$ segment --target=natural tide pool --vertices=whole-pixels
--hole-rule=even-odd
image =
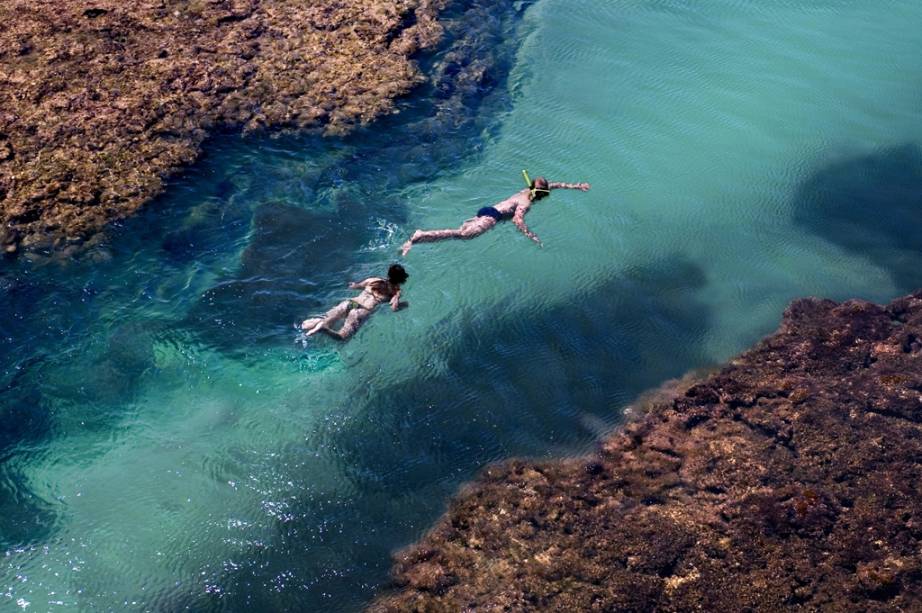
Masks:
[[[922,121],[922,81],[915,66],[922,47],[922,5],[907,0],[879,2],[541,0],[533,4],[463,3],[451,12],[446,47],[425,64],[434,81],[405,102],[401,113],[349,138],[213,139],[204,160],[175,181],[167,195],[113,231],[107,244],[62,265],[20,260],[0,266],[0,610],[356,610],[385,582],[390,553],[425,532],[457,487],[486,463],[514,455],[547,456],[585,451],[639,392],[690,369],[720,363],[772,330],[789,300],[803,295],[884,300],[922,285]],[[541,250],[506,224],[474,241],[417,246],[406,259],[408,311],[377,314],[347,346],[320,338],[303,345],[290,324],[346,296],[345,283],[384,269],[412,229],[450,226],[520,188],[522,167],[553,180],[592,182],[590,193],[560,191],[535,206],[527,221],[545,243]]]

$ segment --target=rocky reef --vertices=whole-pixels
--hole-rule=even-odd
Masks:
[[[636,417],[601,443],[593,455],[557,461],[513,461],[487,468],[456,500],[428,536],[396,556],[393,589],[371,604],[372,611],[506,610],[733,611],[819,610],[902,611],[922,609],[922,295],[921,291],[884,306],[858,301],[799,300],[788,307],[779,330],[714,374],[663,390],[635,410]]]
[[[78,0],[8,0],[0,4],[0,249],[12,254],[22,247],[42,248],[83,242],[111,220],[126,217],[162,190],[165,178],[198,156],[202,142],[211,131],[224,127],[243,130],[320,128],[337,133],[393,110],[395,97],[406,92],[422,78],[410,56],[440,39],[441,28],[436,19],[442,0],[316,0]]]

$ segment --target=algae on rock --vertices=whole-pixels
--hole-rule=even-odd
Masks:
[[[459,497],[426,538],[397,555],[393,589],[371,605],[373,611],[509,610],[729,611],[826,610],[882,611],[919,610],[922,605],[922,366],[922,290],[883,307],[862,301],[799,300],[790,306],[778,331],[713,375],[653,398],[642,415],[602,442],[593,456],[542,462],[518,460],[487,468]]]
[[[82,242],[110,221],[130,214],[162,190],[166,176],[196,159],[205,136],[217,128],[323,129],[334,134],[393,110],[395,97],[406,92],[422,79],[411,54],[438,41],[442,31],[436,19],[443,0],[354,0],[306,2],[295,0],[98,0],[10,0],[0,4],[0,246],[10,254],[21,246],[39,248]]]

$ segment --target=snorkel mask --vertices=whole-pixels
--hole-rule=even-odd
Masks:
[[[535,187],[527,172],[524,168],[522,171],[526,184],[530,191],[530,196],[533,201],[535,197],[538,192],[550,194],[550,189],[539,188]]]

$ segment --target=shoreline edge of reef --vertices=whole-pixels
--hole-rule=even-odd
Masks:
[[[449,0],[348,0],[305,3],[295,0],[112,0],[41,2],[13,0],[0,4],[0,253],[74,249],[97,238],[109,222],[129,216],[163,191],[166,178],[198,159],[203,141],[216,130],[317,130],[336,135],[395,110],[394,101],[424,79],[412,56],[437,44],[443,31],[437,18]]]
[[[922,608],[922,366],[922,294],[921,290],[883,306],[855,299],[841,303],[813,298],[798,300],[788,306],[779,329],[711,375],[685,379],[650,396],[634,417],[600,442],[596,452],[583,457],[546,461],[512,460],[488,467],[460,492],[427,535],[395,556],[391,585],[369,606],[371,611],[508,610],[827,610],[894,611]]]

